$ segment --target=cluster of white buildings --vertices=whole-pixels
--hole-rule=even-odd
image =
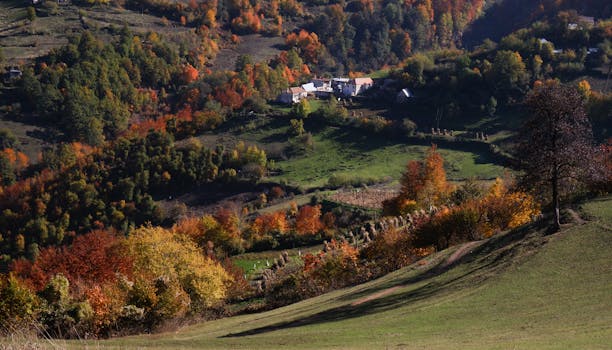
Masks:
[[[333,95],[345,97],[353,97],[362,93],[371,88],[374,84],[372,78],[366,77],[361,78],[333,78],[329,79],[323,78],[317,78],[313,79],[308,83],[300,85],[302,86],[291,87],[281,93],[278,97],[279,102],[288,104],[297,103],[301,100],[308,97],[327,98]]]

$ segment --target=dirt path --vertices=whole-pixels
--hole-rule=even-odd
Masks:
[[[466,243],[458,249],[452,254],[446,260],[442,265],[442,267],[446,267],[451,265],[464,256],[473,248],[481,243],[483,241],[472,241],[474,242],[470,242]]]
[[[447,267],[451,265],[470,252],[475,247],[482,243],[482,241],[472,241],[464,244],[449,256],[440,266],[443,268]],[[391,287],[354,301],[350,306],[357,306],[367,302],[381,298],[386,296],[407,285],[399,285],[397,286]]]
[[[360,299],[352,303],[351,302],[351,306],[357,306],[362,304],[376,299],[381,298],[390,294],[402,287],[404,286],[402,285],[399,286],[391,287],[370,295],[366,297]]]

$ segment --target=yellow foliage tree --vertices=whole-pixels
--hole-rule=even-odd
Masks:
[[[143,227],[136,230],[129,236],[124,245],[126,253],[134,259],[134,276],[136,287],[143,291],[142,295],[150,296],[149,301],[153,303],[150,309],[154,312],[158,312],[164,316],[174,316],[179,315],[189,310],[198,310],[211,306],[225,297],[227,284],[231,279],[225,270],[216,262],[203,255],[195,243],[186,236],[174,234],[170,231],[159,227]]]
[[[591,95],[591,87],[588,81],[587,80],[583,80],[579,82],[578,82],[577,86],[578,90],[582,96],[586,99]]]
[[[540,214],[540,209],[534,197],[527,193],[519,191],[510,191],[501,179],[497,178],[495,182],[491,187],[488,194],[481,200],[481,210],[486,213],[488,228],[484,236],[489,236],[497,231],[511,229],[529,222],[536,216]]]

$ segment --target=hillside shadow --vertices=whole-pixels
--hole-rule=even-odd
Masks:
[[[381,135],[373,135],[357,129],[338,128],[333,130],[329,133],[329,137],[338,142],[359,152],[367,152],[376,150],[384,147],[388,147],[400,144],[403,144],[395,140],[391,137],[386,138]]]
[[[397,293],[367,301],[359,304],[349,304],[337,307],[291,321],[281,322],[236,333],[226,334],[223,338],[241,337],[266,333],[274,331],[294,328],[298,327],[346,320],[387,311],[410,305],[423,300],[439,295],[448,294],[464,288],[471,288],[476,284],[481,283],[495,274],[491,272],[510,264],[513,256],[512,248],[536,230],[538,236],[542,224],[532,224],[502,235],[493,237],[452,263],[446,264],[444,259],[431,268],[409,278],[399,280],[395,283],[371,288],[339,298],[342,301],[357,300],[368,295],[394,287],[401,287],[420,282],[437,277],[460,265],[466,265],[471,266],[467,270],[443,281],[433,280],[422,286],[408,291]]]
[[[386,311],[414,303],[420,300],[428,298],[436,294],[444,287],[446,283],[440,284],[431,283],[409,292],[396,294],[382,298],[377,299],[358,305],[346,305],[334,308],[292,321],[282,322],[237,333],[233,333],[223,336],[223,338],[241,337],[266,333],[274,331],[316,324],[340,321]],[[446,282],[451,283],[452,281]]]

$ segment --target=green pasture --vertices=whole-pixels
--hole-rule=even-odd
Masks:
[[[313,135],[314,148],[306,154],[275,163],[282,172],[271,179],[278,181],[282,180],[306,187],[318,187],[326,184],[330,176],[337,174],[347,175],[356,177],[380,179],[390,178],[395,180],[400,178],[407,162],[411,160],[422,160],[426,155],[429,146],[407,144],[397,140],[390,139],[382,135],[372,135],[349,129],[328,127]],[[489,154],[483,154],[447,148],[438,148],[445,161],[445,167],[448,179],[455,180],[470,178],[489,179],[501,176],[504,172],[504,167],[493,163],[495,159]]]

